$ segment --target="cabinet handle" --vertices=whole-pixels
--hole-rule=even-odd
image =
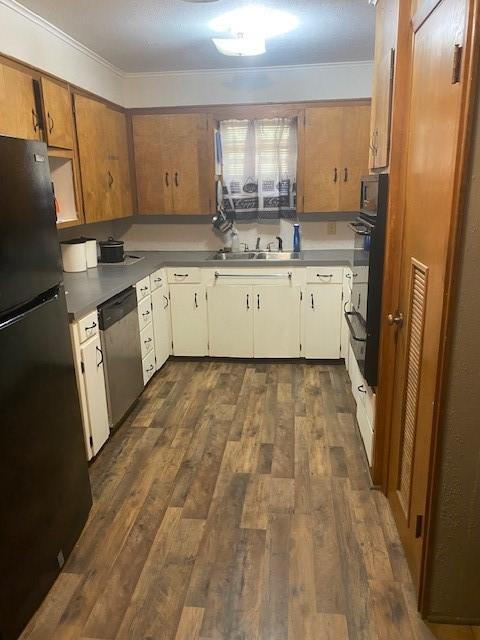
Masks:
[[[197,294],[195,291],[194,298],[195,308],[198,308],[198,305]]]
[[[250,309],[249,294],[247,294],[246,299],[246,307],[248,311]]]
[[[333,274],[317,274],[317,277],[320,278],[332,278],[333,276]]]
[[[348,182],[348,168],[345,168],[344,171],[344,182]]]
[[[150,338],[146,338],[144,341],[144,344],[148,344],[152,342],[152,338],[148,337]]]
[[[164,309],[168,308],[169,304],[169,302],[168,297],[164,295],[165,303]]]
[[[114,180],[113,176],[109,170],[108,169],[109,186],[111,188],[113,186]]]
[[[336,183],[337,183],[338,179],[338,172],[337,167],[335,167],[334,172],[333,182]]]
[[[104,360],[103,357],[103,353],[101,349],[97,346],[96,345],[96,349],[100,354],[100,362],[97,363],[97,368],[101,366],[102,365]]]
[[[150,311],[146,310],[148,311],[143,312],[142,315],[144,317],[148,317],[146,316],[150,315]]]
[[[314,299],[314,295],[312,292],[311,297],[311,307],[314,311],[315,308]]]
[[[160,283],[162,282],[162,278],[155,278],[154,281],[156,283]]]
[[[359,385],[358,387],[358,391],[364,394],[368,393],[367,392],[364,386],[365,385]]]
[[[174,273],[174,277],[177,278],[187,278],[188,276],[188,274],[182,274]]]
[[[146,370],[147,374],[148,373],[154,370],[154,366],[152,365],[150,365]]]
[[[97,323],[95,322],[93,322],[91,326],[89,326],[85,327],[85,331],[89,331],[95,329],[97,327]]]
[[[170,185],[169,178],[169,174],[167,171],[165,174],[165,183],[168,188]]]
[[[177,171],[175,174],[175,186],[178,187],[179,185],[179,175]]]
[[[140,291],[148,291],[149,289],[149,287],[147,286],[140,288]]]
[[[48,127],[49,133],[53,133],[52,132],[54,128],[54,121],[49,111],[47,114],[48,123]]]
[[[257,294],[257,309],[260,310],[260,294]]]

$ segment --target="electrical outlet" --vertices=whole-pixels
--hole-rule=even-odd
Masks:
[[[336,235],[336,222],[328,222],[327,225],[327,235]]]

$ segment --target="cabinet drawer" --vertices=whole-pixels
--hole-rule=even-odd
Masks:
[[[150,280],[150,276],[147,276],[140,281],[136,283],[137,300],[140,301],[150,295],[151,291]]]
[[[98,334],[98,317],[96,309],[95,311],[86,316],[78,321],[79,342],[83,343],[90,338]]]
[[[306,270],[307,283],[328,284],[341,284],[343,279],[343,267],[307,267]]]
[[[154,374],[156,366],[155,363],[155,354],[153,349],[146,357],[142,359],[143,373],[144,384],[145,386]]]
[[[138,305],[138,310],[139,322],[140,330],[142,330],[152,322],[151,296],[142,300]]]
[[[201,283],[201,271],[199,267],[195,267],[185,268],[179,267],[177,268],[168,268],[168,282],[171,283],[181,284],[185,283],[189,284],[194,283]]]
[[[141,344],[141,348],[142,358],[145,358],[154,348],[154,338],[153,323],[151,323],[143,329],[140,334]]]
[[[160,288],[165,287],[166,283],[165,271],[162,269],[160,269],[151,274],[150,279],[151,290],[154,291]]]

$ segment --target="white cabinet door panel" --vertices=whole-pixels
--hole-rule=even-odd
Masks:
[[[215,285],[208,288],[209,355],[217,357],[253,357],[253,288],[249,286],[235,285]]]
[[[171,331],[170,302],[168,296],[168,290],[164,287],[160,287],[153,291],[151,296],[152,300],[153,314],[153,324],[155,345],[156,361],[156,367],[158,371],[161,368],[171,354],[171,346],[172,338]]]
[[[324,285],[314,285],[305,289],[304,308],[304,343],[304,354],[306,358],[331,359],[340,359],[342,309],[342,284],[326,284]]]
[[[300,358],[300,286],[270,285],[253,287],[254,319],[254,356],[258,358]]]
[[[206,296],[205,285],[175,284],[170,287],[173,350],[174,356],[208,356],[208,330]]]
[[[103,362],[103,355],[101,349],[100,338],[97,336],[81,348],[80,352],[83,365],[83,373],[91,439],[90,443],[93,455],[97,455],[103,445],[109,437],[110,431],[109,427],[105,385]]]

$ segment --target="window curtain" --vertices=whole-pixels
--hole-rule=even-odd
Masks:
[[[297,127],[297,118],[275,118],[257,120],[227,120],[220,123],[223,164],[223,195],[222,208],[228,216],[238,220],[296,218]]]

